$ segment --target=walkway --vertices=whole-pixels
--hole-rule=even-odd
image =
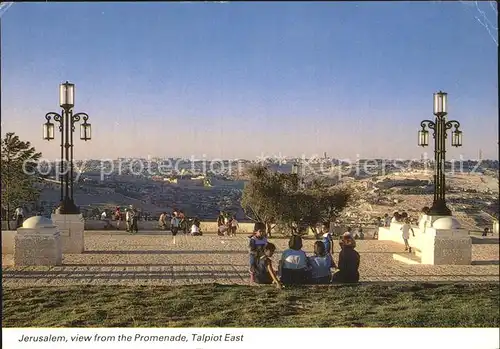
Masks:
[[[82,254],[72,254],[64,255],[63,265],[55,267],[19,267],[9,266],[12,262],[12,255],[2,255],[3,287],[54,286],[75,284],[110,285],[172,285],[202,283],[249,284],[247,261],[248,257],[247,248],[248,239],[244,236],[222,238],[212,235],[200,237],[178,236],[174,246],[171,236],[158,235],[158,233],[145,233],[133,236],[122,233],[98,232],[90,232],[85,235],[86,252]],[[442,266],[408,265],[393,260],[392,254],[402,252],[401,245],[383,241],[366,240],[358,242],[358,250],[361,255],[361,281],[370,282],[479,282],[499,280],[499,244],[481,244],[473,245],[473,266]],[[278,261],[280,252],[287,248],[287,239],[273,239],[279,250],[273,260]],[[305,240],[305,252],[312,253],[313,240]]]

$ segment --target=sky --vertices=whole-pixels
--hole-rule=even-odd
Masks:
[[[49,160],[59,156],[59,134],[52,143],[42,140],[42,126],[46,112],[59,111],[59,84],[67,80],[77,85],[74,112],[87,112],[92,126],[92,141],[81,142],[76,133],[75,159],[160,156],[255,159],[260,156],[311,156],[325,153],[334,158],[419,158],[425,150],[432,158],[433,146],[421,149],[416,143],[421,120],[433,118],[433,93],[442,90],[448,93],[449,117],[460,121],[463,133],[463,148],[448,147],[447,159],[476,159],[481,148],[483,158],[498,159],[498,32],[494,2],[309,2],[177,3],[147,2],[15,3],[1,16],[1,133],[12,132],[29,141]]]

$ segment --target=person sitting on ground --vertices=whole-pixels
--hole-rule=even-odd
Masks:
[[[332,280],[333,282],[342,283],[355,283],[359,282],[359,273],[360,257],[359,253],[355,249],[356,243],[351,234],[347,233],[343,233],[340,243],[341,250],[339,254],[338,268],[339,270],[333,275]]]
[[[229,227],[227,226],[229,225],[223,224],[219,226],[218,227],[218,235],[220,236],[224,236],[228,234]]]
[[[252,282],[255,280],[255,264],[258,257],[262,255],[264,247],[268,242],[265,236],[265,232],[266,228],[265,224],[261,222],[257,222],[254,226],[254,230],[253,234],[249,238],[249,258],[250,274],[250,278]]]
[[[325,246],[326,253],[333,254],[333,249],[334,245],[333,240],[333,236],[332,232],[329,231],[329,227],[327,222],[322,225],[322,230],[323,234],[322,237],[322,241]]]
[[[325,248],[324,242],[320,241],[316,241],[314,245],[314,256],[310,256],[307,260],[309,268],[310,276],[310,283],[315,284],[329,284],[332,278],[332,274],[331,269],[336,267],[332,256]]]
[[[194,219],[192,224],[191,227],[190,232],[192,236],[201,236],[202,234],[201,230],[200,229],[200,221],[196,219]]]
[[[410,221],[407,217],[406,220],[405,219],[404,223],[400,229],[402,231],[402,235],[405,245],[405,251],[408,251],[410,254],[412,251],[412,249],[409,244],[410,232],[411,231],[414,238],[415,236],[415,234],[413,229],[410,224]]]
[[[298,285],[307,283],[307,257],[305,253],[302,249],[303,245],[301,237],[293,234],[289,241],[289,249],[285,250],[282,254],[279,266],[279,272],[282,283],[286,285]]]
[[[271,258],[273,255],[276,249],[275,245],[271,243],[267,243],[263,248],[263,253],[255,260],[254,271],[255,276],[254,279],[256,283],[261,284],[275,284],[277,288],[281,289],[283,286],[279,280],[272,266],[272,262]]]

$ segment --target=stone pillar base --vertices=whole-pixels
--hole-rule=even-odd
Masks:
[[[82,214],[52,214],[51,218],[53,222],[58,228],[61,234],[62,253],[73,254],[79,254],[84,252],[84,220]]]
[[[19,266],[54,266],[62,264],[62,260],[61,241],[59,232],[55,231],[55,227],[51,231],[43,232],[37,232],[36,230],[27,228],[19,228],[16,236],[15,237],[14,260],[14,265]]]
[[[429,217],[428,221],[432,226],[426,228],[422,251],[422,264],[441,265],[471,265],[472,261],[472,242],[468,230],[460,228],[459,222],[454,218],[450,216],[444,217]]]

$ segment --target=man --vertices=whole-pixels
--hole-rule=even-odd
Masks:
[[[16,229],[22,226],[24,217],[24,212],[22,207],[17,207],[15,211]]]
[[[114,217],[116,221],[116,229],[119,230],[120,228],[120,222],[122,218],[122,214],[121,213],[120,208],[121,207],[117,206],[114,215]]]
[[[175,238],[179,229],[180,221],[178,217],[177,216],[177,212],[175,211],[174,210],[173,215],[171,221],[171,230],[173,238],[173,243],[175,246]]]
[[[217,226],[219,227],[224,225],[225,221],[224,212],[222,211],[221,210],[217,219]]]
[[[231,223],[231,234],[232,236],[236,236],[237,228],[238,230],[239,225],[238,220],[237,222],[235,214],[232,218]]]
[[[131,234],[138,233],[138,212],[131,204],[129,211],[129,216],[130,232],[133,233]]]
[[[168,225],[167,222],[168,217],[167,212],[164,212],[160,215],[159,220],[159,225],[162,230],[166,230]]]

